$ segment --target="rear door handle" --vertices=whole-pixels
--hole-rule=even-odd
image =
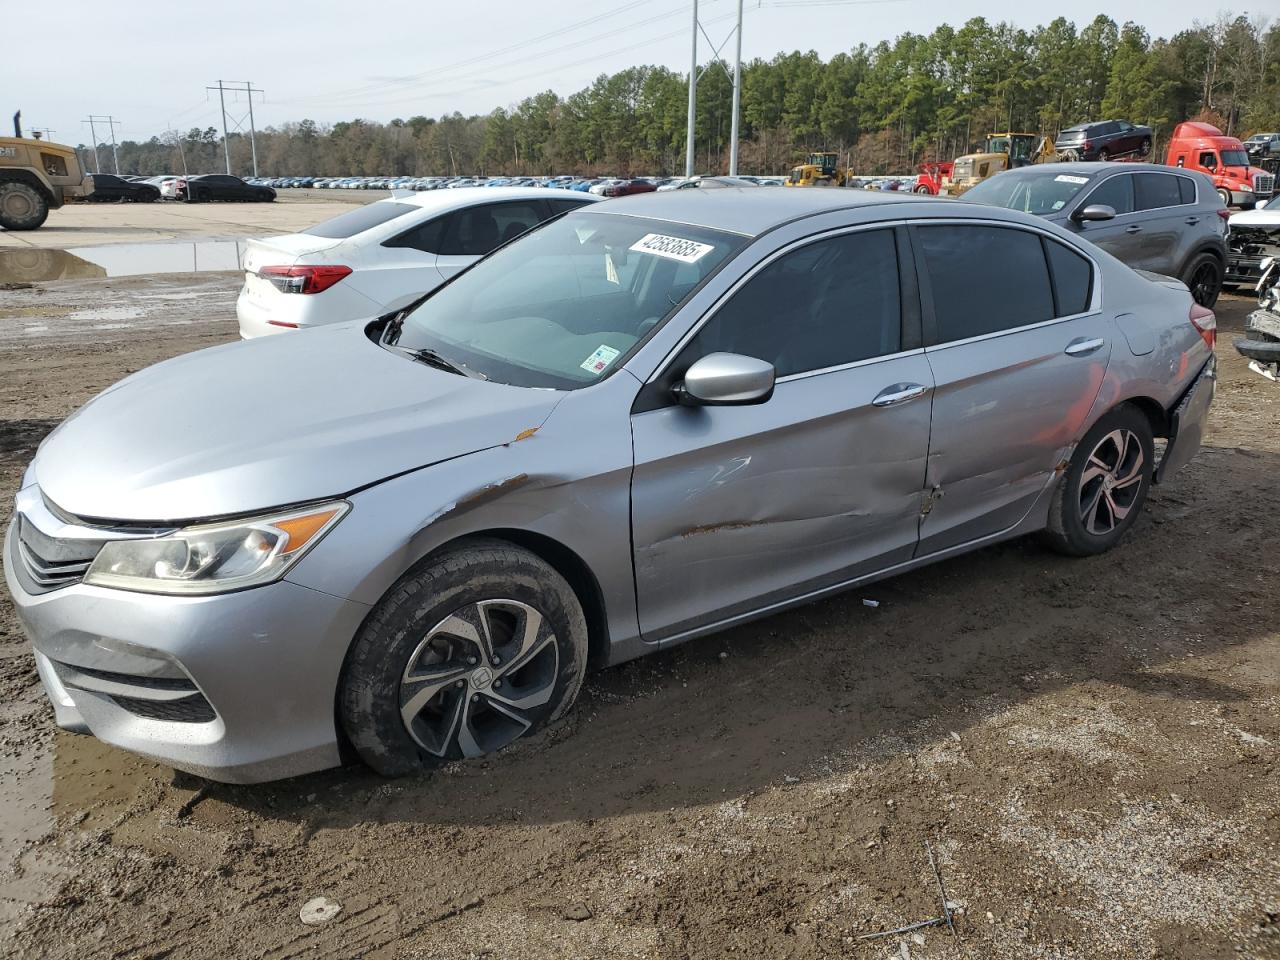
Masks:
[[[1135,234],[1142,231],[1141,226],[1136,224],[1131,224],[1125,228],[1125,232],[1129,234]]]
[[[1087,355],[1096,351],[1105,345],[1106,341],[1101,338],[1076,338],[1067,345],[1064,351],[1067,355],[1074,356],[1082,356]]]
[[[1183,221],[1189,225],[1196,225],[1199,221],[1199,217],[1188,217]]]
[[[929,391],[926,386],[916,383],[897,383],[883,389],[872,401],[873,406],[880,407],[886,407],[906,402],[922,396]]]

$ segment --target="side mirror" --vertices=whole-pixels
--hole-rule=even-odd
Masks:
[[[1103,204],[1090,204],[1075,211],[1071,216],[1072,220],[1078,222],[1091,222],[1108,221],[1114,219],[1117,214],[1113,207]]]
[[[676,398],[682,405],[697,406],[701,405],[716,406],[757,404],[767,401],[772,395],[775,383],[775,371],[772,364],[752,357],[727,353],[713,353],[699,359],[687,371],[683,381],[672,388]]]

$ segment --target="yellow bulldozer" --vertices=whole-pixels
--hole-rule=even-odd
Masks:
[[[75,148],[38,139],[23,137],[19,113],[14,115],[14,137],[0,137],[0,226],[8,230],[33,230],[44,224],[50,209],[61,207],[66,200],[86,198],[92,191],[92,178],[84,175]]]
[[[838,166],[838,155],[833,152],[812,153],[805,162],[793,168],[784,185],[791,187],[830,186],[845,186],[850,174],[847,169]]]
[[[1058,158],[1051,138],[1032,133],[1002,132],[989,135],[982,150],[956,158],[950,177],[944,179],[940,193],[954,197],[959,196],[982,181],[1000,172],[1025,166],[1053,161]]]

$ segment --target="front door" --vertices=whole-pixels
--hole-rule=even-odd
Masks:
[[[1064,226],[1106,250],[1118,259],[1134,268],[1146,268],[1146,239],[1143,225],[1133,215],[1136,209],[1133,176],[1126,173],[1106,178],[1079,203],[1077,209],[1096,204],[1111,206],[1116,212],[1115,219],[1108,221],[1068,221]]]
[[[699,357],[718,352],[744,354],[773,362],[780,379],[769,401],[751,406],[687,407],[660,399],[633,414],[632,528],[640,626],[645,639],[660,640],[735,617],[910,559],[916,545],[929,438],[931,376],[927,359],[919,348],[915,308],[903,312],[895,231],[882,228],[810,240],[788,250],[745,281],[709,319],[657,380],[678,375]]]
[[[923,262],[921,286],[925,301],[926,350],[935,380],[928,478],[929,497],[922,523],[918,557],[1005,531],[1020,521],[1058,473],[1101,388],[1110,355],[1114,325],[1096,308],[1094,267],[1088,259],[1066,245],[1032,231],[986,224],[952,224],[915,226],[913,236]]]

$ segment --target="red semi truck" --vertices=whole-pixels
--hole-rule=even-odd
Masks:
[[[1251,165],[1249,157],[1241,141],[1236,138],[1223,135],[1219,129],[1208,123],[1189,121],[1180,124],[1176,127],[1168,149],[1166,164],[1199,171],[1209,175],[1227,207],[1234,205],[1249,209],[1260,201],[1270,199],[1274,191],[1274,175],[1265,170]]]

